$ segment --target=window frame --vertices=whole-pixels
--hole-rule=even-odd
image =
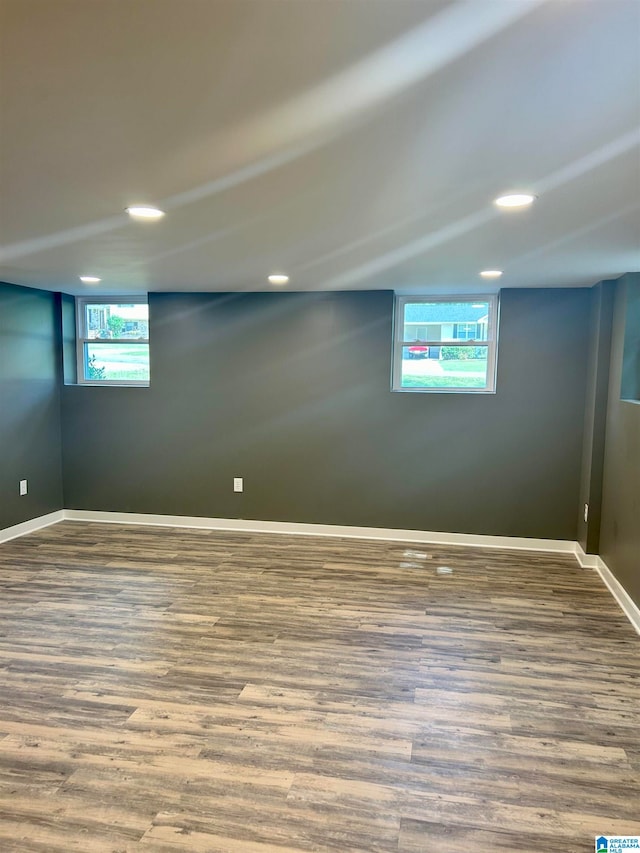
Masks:
[[[497,358],[499,319],[499,292],[491,294],[467,294],[444,296],[440,295],[434,296],[421,295],[406,296],[396,295],[394,304],[391,390],[395,392],[422,393],[435,393],[492,394],[496,393]],[[452,346],[469,347],[487,347],[487,384],[483,387],[436,387],[432,388],[402,387],[402,377],[403,349],[413,345],[432,347]],[[488,302],[487,338],[483,340],[466,340],[438,341],[432,340],[408,341],[404,340],[404,309],[406,304],[427,303],[462,303]],[[432,325],[426,320],[424,326]]]
[[[148,306],[148,296],[135,295],[100,295],[94,296],[76,296],[75,300],[76,314],[76,356],[77,384],[93,386],[120,386],[149,387],[150,380],[136,380],[120,379],[116,380],[100,379],[89,379],[85,377],[86,345],[90,343],[110,344],[144,345],[149,346],[149,337],[143,338],[120,338],[96,339],[87,337],[86,310],[86,305],[133,305],[144,304]]]

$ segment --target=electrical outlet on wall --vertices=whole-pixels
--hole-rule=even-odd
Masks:
[[[19,492],[20,496],[24,496],[27,495],[28,491],[28,483],[27,479],[23,479],[19,481]]]
[[[233,488],[234,492],[239,493],[243,492],[243,478],[239,477],[235,477],[233,480]]]
[[[586,502],[584,505],[584,522],[586,523],[588,522],[588,518],[589,506]]]

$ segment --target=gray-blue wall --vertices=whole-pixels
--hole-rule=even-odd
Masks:
[[[640,287],[640,274],[632,274],[619,279],[616,285],[613,319],[608,403],[606,417],[606,431],[600,553],[605,562],[635,601],[640,605],[640,402],[632,402],[621,399],[624,341],[625,328],[632,318],[629,309],[638,311]],[[635,313],[635,322],[640,324],[640,313]]]
[[[590,297],[588,289],[546,290],[503,290],[496,395],[391,393],[390,384],[393,294],[389,292],[318,294],[150,294],[152,387],[148,388],[64,387],[63,416],[65,504],[68,508],[325,523],[567,539],[575,539],[584,416]],[[232,477],[245,477],[245,494],[232,492]]]
[[[599,548],[601,521],[605,442],[611,353],[613,307],[617,281],[603,281],[594,286],[590,292],[591,302],[589,334],[590,338],[587,370],[582,467],[579,504],[577,508],[578,535],[577,540],[586,553],[598,554]],[[588,508],[587,520],[583,517],[585,504]]]
[[[62,508],[63,496],[61,468],[60,383],[59,297],[53,293],[0,283],[0,530]],[[18,484],[20,479],[28,479],[28,496],[19,496]]]

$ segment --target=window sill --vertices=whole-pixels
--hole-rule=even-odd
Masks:
[[[392,393],[413,394],[462,394],[474,396],[481,395],[496,395],[497,389],[489,389],[453,388],[449,389],[443,388],[423,388],[411,387],[409,388],[391,388]]]
[[[65,386],[72,387],[89,387],[94,388],[98,387],[115,388],[150,388],[150,383],[124,383],[100,381],[94,382],[86,381],[88,382],[64,382]]]

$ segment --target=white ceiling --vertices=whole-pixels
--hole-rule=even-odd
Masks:
[[[640,268],[640,0],[0,0],[0,280],[70,292],[266,290],[269,272],[287,271],[293,290],[390,288],[402,292],[474,292],[488,289],[477,273],[486,268],[504,269],[501,287],[580,286]],[[532,209],[504,214],[491,205],[493,197],[511,189],[529,189],[540,196]],[[167,216],[155,224],[132,222],[122,210],[133,202],[157,203]],[[99,287],[79,284],[80,273],[101,276]]]

